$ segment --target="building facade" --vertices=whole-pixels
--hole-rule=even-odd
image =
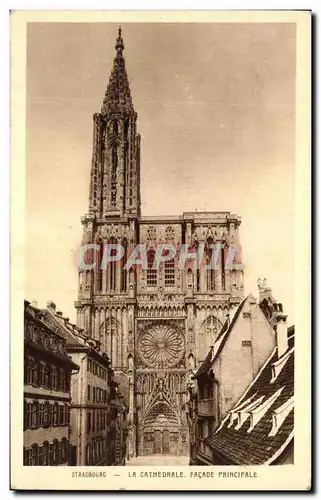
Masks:
[[[71,380],[72,373],[77,372],[78,366],[69,357],[65,347],[65,338],[45,323],[43,311],[25,300],[24,307],[24,427],[23,440],[24,450],[23,464],[29,466],[57,466],[70,464],[71,454],[70,442]]]
[[[82,218],[83,230],[82,245],[95,245],[91,259],[83,263],[95,264],[95,268],[87,269],[82,263],[79,267],[79,295],[75,304],[77,311],[77,325],[102,346],[117,373],[127,376],[129,381],[128,403],[129,409],[128,434],[129,456],[155,454],[188,454],[188,429],[186,416],[187,386],[191,371],[202,362],[225,321],[226,315],[243,299],[243,275],[241,260],[239,235],[240,217],[228,212],[193,212],[175,216],[148,217],[141,214],[140,179],[141,171],[140,158],[141,142],[137,124],[137,114],[134,109],[123,54],[124,46],[122,36],[119,30],[114,63],[101,110],[93,116],[93,149],[89,195],[89,212]],[[184,245],[194,252],[204,245],[203,266],[195,266],[192,259],[182,268],[178,265],[179,251]],[[145,245],[147,265],[124,268],[124,264],[138,245]],[[159,245],[173,245],[178,252],[157,269],[153,266]],[[124,251],[121,260],[109,261],[107,268],[101,269],[106,245],[121,245]],[[205,270],[205,264],[211,262],[214,244],[221,244],[216,269]],[[226,264],[231,247],[237,248],[232,261],[240,265],[238,269],[229,269]]]
[[[193,377],[196,382],[195,397],[191,399],[191,403],[195,408],[195,420],[190,424],[195,428],[194,432],[195,438],[191,451],[191,462],[198,465],[207,465],[212,463],[212,453],[206,444],[205,438],[216,430],[228,412],[239,399],[256,376],[275,347],[276,339],[275,331],[262,311],[259,302],[250,294],[240,304],[232,317],[227,319],[214,344],[210,349],[206,358]]]
[[[294,464],[294,368],[295,346],[295,331],[294,327],[287,328],[286,315],[278,314],[277,333],[277,345],[256,377],[249,386],[245,392],[228,413],[218,429],[210,434],[204,441],[205,446],[211,451],[211,465],[273,465]]]
[[[71,423],[70,442],[71,448],[70,465],[85,466],[121,465],[125,464],[127,428],[127,414],[128,408],[118,392],[118,384],[115,379],[108,356],[100,348],[99,342],[88,338],[83,331],[70,322],[68,317],[64,317],[61,311],[56,311],[56,305],[52,302],[48,302],[47,308],[44,312],[44,319],[51,327],[56,329],[65,340],[66,344],[66,350],[74,363],[78,365],[79,369],[71,378]]]

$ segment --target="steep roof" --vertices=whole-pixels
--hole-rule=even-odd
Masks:
[[[65,339],[60,330],[55,324],[46,322],[45,311],[34,306],[29,302],[25,300],[24,302],[25,306],[24,311],[24,315],[25,319],[31,321],[39,327],[51,335],[57,338],[63,343],[63,347],[61,350],[56,348],[50,343],[42,344],[42,341],[38,342],[33,339],[35,338],[25,337],[25,345],[28,345],[35,349],[39,350],[39,348],[46,351],[56,358],[65,361],[63,362],[69,361],[68,362],[74,369],[79,367],[73,362],[69,356],[66,348],[66,344],[63,342]]]
[[[214,347],[215,346],[210,346],[209,352],[208,353],[205,359],[198,369],[196,373],[192,376],[192,379],[195,379],[206,373],[210,370],[211,366],[212,354]]]
[[[256,465],[272,463],[293,439],[294,417],[293,397],[294,393],[294,347],[289,347],[286,353],[279,360],[276,347],[271,355],[243,396],[230,411],[222,422],[219,428],[204,440],[205,444],[227,464],[246,465]],[[294,328],[287,336],[294,341]]]
[[[110,362],[108,356],[104,353],[100,351],[100,343],[95,340],[85,336],[83,330],[79,328],[75,325],[69,322],[68,318],[63,317],[62,313],[57,313],[54,307],[49,307],[46,309],[42,310],[43,316],[43,321],[49,326],[59,333],[66,341],[66,349],[68,352],[82,350],[90,351],[92,355],[96,356],[110,368]]]
[[[211,368],[213,363],[217,358],[222,350],[236,322],[245,303],[249,296],[245,297],[237,308],[231,320],[226,320],[219,333],[214,345],[209,348],[209,351],[204,361],[200,366],[197,371],[192,377],[192,379],[196,379],[205,373]]]
[[[116,51],[116,56],[114,59],[113,66],[106,93],[103,102],[101,113],[105,115],[116,114],[131,114],[135,113],[134,110],[131,95],[125,64],[125,60],[123,56],[124,45],[122,37],[121,29],[120,27],[115,47]]]

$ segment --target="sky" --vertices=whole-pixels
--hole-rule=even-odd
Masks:
[[[295,141],[295,107],[296,33],[294,24],[162,23],[127,23],[122,26],[125,48],[124,53],[134,107],[138,115],[138,130],[142,138],[141,165],[142,215],[177,215],[187,211],[229,211],[242,217],[240,232],[243,256],[245,292],[258,296],[257,278],[266,278],[276,299],[283,304],[290,325],[294,322],[294,305]],[[89,183],[92,146],[92,115],[100,110],[113,62],[118,26],[112,23],[29,23],[27,32],[26,229],[26,298],[43,307],[49,299],[55,301],[58,309],[75,322],[74,302],[77,298],[78,277],[76,259],[82,235],[81,216],[88,212]]]

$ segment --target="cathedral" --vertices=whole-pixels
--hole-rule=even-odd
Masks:
[[[78,299],[75,303],[77,311],[77,323],[92,339],[96,340],[109,357],[116,374],[128,381],[128,399],[129,415],[128,442],[129,456],[161,454],[170,455],[187,455],[189,451],[186,410],[187,390],[191,376],[204,360],[227,317],[243,299],[243,272],[240,265],[235,269],[226,266],[226,258],[230,245],[240,248],[239,236],[240,216],[227,212],[184,212],[179,215],[148,216],[141,213],[140,179],[141,173],[140,157],[141,141],[137,125],[137,114],[134,108],[125,67],[123,38],[119,29],[113,66],[100,112],[93,114],[93,147],[90,180],[88,213],[82,217],[83,233],[82,245],[95,244],[102,248],[107,244],[121,244],[125,251],[121,260],[109,262],[107,267],[96,266],[92,271],[79,267]],[[171,244],[180,249],[184,244],[195,250],[200,244],[204,245],[205,262],[210,262],[213,245],[219,243],[221,248],[217,266],[213,269],[190,262],[182,268],[178,265],[178,254],[155,269],[153,263],[158,245]],[[132,266],[129,270],[124,265],[137,244],[147,245],[147,267]],[[237,251],[234,262],[241,263],[241,252]]]

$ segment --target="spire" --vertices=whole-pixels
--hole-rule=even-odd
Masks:
[[[124,46],[121,27],[118,28],[118,35],[115,46],[116,52],[116,56],[114,59],[113,67],[103,102],[101,113],[104,114],[130,114],[134,112],[127,74],[125,67],[125,61],[123,55]]]

